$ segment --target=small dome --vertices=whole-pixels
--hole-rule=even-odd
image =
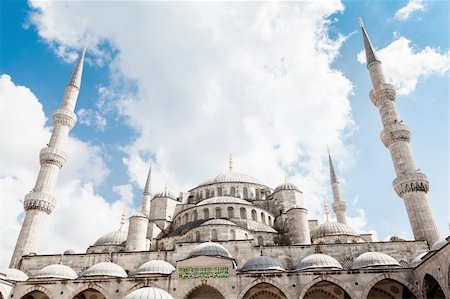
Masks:
[[[203,225],[201,226],[212,225],[227,225],[236,226],[236,224],[228,220],[224,219],[212,219],[207,221],[200,225]]]
[[[264,185],[263,183],[256,179],[248,175],[232,172],[227,172],[229,173],[220,174],[218,175],[214,178],[204,182],[196,187],[197,188],[202,186],[214,184],[219,183],[248,183],[260,185]]]
[[[324,269],[342,269],[342,265],[335,259],[332,257],[328,255],[322,254],[313,254],[304,258],[296,265],[295,270],[301,270]]]
[[[169,190],[166,187],[165,190],[154,195],[153,198],[170,198],[176,200],[176,198],[174,194]]]
[[[438,240],[432,245],[430,250],[433,251],[437,251],[444,247],[448,242],[447,241],[445,238],[442,238]]]
[[[7,269],[0,270],[0,273],[5,275],[5,278],[3,279],[14,281],[24,281],[28,280],[28,276],[25,273],[18,269],[10,268],[5,268]]]
[[[165,291],[161,289],[152,287],[145,287],[140,289],[139,289],[132,292],[128,295],[127,294],[126,299],[173,299],[175,298]]]
[[[414,267],[421,263],[422,262],[422,258],[429,252],[424,252],[420,254],[415,257],[412,262],[411,265]]]
[[[274,193],[284,190],[294,190],[300,192],[302,191],[295,185],[291,183],[286,182],[280,185],[275,188]]]
[[[341,223],[335,222],[325,222],[311,232],[311,237],[316,238],[328,236],[345,235],[349,235],[353,236],[358,235],[352,228],[347,225]]]
[[[124,269],[120,266],[114,263],[110,262],[101,262],[92,266],[82,273],[82,277],[104,276],[117,277],[127,277],[127,274]]]
[[[242,268],[241,271],[284,271],[286,270],[283,266],[280,261],[272,257],[266,256],[257,256],[247,261]]]
[[[111,232],[104,235],[97,240],[94,244],[94,246],[102,246],[119,245],[126,241],[127,239],[127,232],[120,230],[112,232]]]
[[[189,253],[188,257],[203,256],[218,256],[227,258],[231,258],[231,255],[227,249],[223,246],[217,243],[211,242],[206,242],[197,246]]]
[[[66,255],[75,254],[75,251],[71,249],[69,249],[63,252],[65,253],[62,254]]]
[[[150,260],[139,267],[134,274],[136,275],[153,274],[171,274],[174,270],[175,272],[175,267],[171,264],[163,260]]]
[[[251,203],[243,199],[238,198],[229,196],[221,196],[217,197],[213,197],[208,199],[203,200],[196,204],[196,206],[198,206],[210,204],[240,204],[251,205]]]
[[[354,261],[352,267],[352,269],[356,269],[372,267],[385,266],[400,266],[400,264],[392,257],[384,253],[380,252],[367,252],[358,256]]]
[[[78,276],[75,271],[71,268],[65,265],[59,264],[53,264],[48,266],[47,266],[38,271],[32,278],[41,279],[76,279]]]

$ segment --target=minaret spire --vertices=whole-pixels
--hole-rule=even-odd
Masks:
[[[151,174],[152,168],[150,164],[149,167],[149,168],[146,182],[143,193],[143,197],[141,211],[147,217],[149,217],[150,207],[150,201],[152,196],[151,191]]]
[[[332,189],[333,199],[332,207],[334,212],[336,215],[337,221],[338,223],[347,224],[346,213],[346,203],[345,201],[341,199],[340,185],[337,179],[337,177],[334,168],[330,152],[328,149],[328,155],[330,171],[330,180]]]
[[[67,160],[67,155],[62,149],[71,128],[75,125],[77,118],[74,111],[80,89],[83,66],[86,47],[84,47],[79,60],[72,77],[66,87],[65,93],[62,101],[61,108],[57,109],[52,115],[53,125],[53,130],[48,145],[41,150],[39,155],[41,167],[34,187],[30,193],[25,196],[24,203],[24,208],[26,213],[10,264],[10,267],[14,268],[18,266],[22,256],[37,251],[39,240],[46,221],[46,217],[53,211],[56,202],[53,196],[54,191],[59,172]]]
[[[426,240],[430,246],[439,239],[439,233],[436,226],[428,200],[427,193],[429,189],[429,183],[426,175],[420,172],[415,162],[410,146],[411,130],[402,122],[395,103],[396,97],[396,91],[392,85],[386,83],[381,66],[381,62],[377,59],[364,26],[361,26],[367,59],[368,65],[367,64],[373,87],[370,96],[372,102],[378,109],[381,117],[383,128],[381,135],[381,140],[390,152],[396,173],[397,177],[393,182],[394,189],[399,196],[403,198],[415,240]]]

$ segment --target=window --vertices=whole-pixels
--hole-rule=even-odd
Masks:
[[[252,220],[256,221],[257,219],[257,214],[256,210],[253,209],[251,212]]]
[[[273,225],[271,216],[268,216],[268,223],[271,227]]]
[[[222,196],[222,189],[223,188],[219,187],[218,186],[217,191],[218,196]]]
[[[204,217],[202,218],[206,219],[209,219],[210,218],[209,215],[209,209],[205,208],[203,211]]]
[[[235,187],[231,187],[230,190],[230,196],[235,197],[236,193],[236,191]]]
[[[184,224],[188,223],[189,221],[189,216],[187,212],[184,216]]]
[[[196,209],[193,213],[193,221],[196,221],[198,218],[198,213]]]
[[[195,240],[196,242],[200,242],[200,233],[198,230],[195,234]]]
[[[218,239],[218,234],[216,229],[212,229],[211,232],[211,241],[217,241]]]
[[[248,189],[249,188],[245,187],[243,189],[243,199],[248,199]]]
[[[258,244],[258,246],[264,246],[264,240],[262,236],[259,236],[257,240]]]
[[[262,211],[261,214],[261,219],[262,223],[266,224],[266,218],[264,213]]]
[[[255,199],[258,200],[260,199],[260,193],[259,189],[255,189]]]
[[[235,240],[236,238],[236,234],[234,230],[230,230],[230,235],[229,240]]]
[[[216,208],[215,212],[216,214],[216,218],[221,218],[222,216],[221,208]]]
[[[246,210],[245,208],[240,208],[240,218],[243,219],[247,219],[247,215]]]
[[[234,218],[234,208],[232,207],[228,207],[227,211],[228,213],[228,219]]]
[[[210,191],[208,188],[206,191],[206,198],[210,198]]]

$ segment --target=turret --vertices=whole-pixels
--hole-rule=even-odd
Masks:
[[[334,168],[331,156],[329,152],[328,153],[330,173],[330,179],[333,197],[333,202],[332,206],[333,210],[336,215],[337,221],[338,223],[347,224],[346,213],[345,215],[346,209],[346,203],[341,197],[340,187]]]
[[[394,88],[391,84],[386,83],[382,69],[381,62],[377,57],[363,23],[361,19],[359,19],[362,32],[368,68],[373,87],[370,93],[371,100],[378,109],[382,120],[383,128],[381,135],[381,139],[383,143],[388,149],[391,155],[397,177],[393,182],[394,189],[399,196],[403,199],[412,229],[415,240],[426,240],[430,246],[439,238],[439,233],[436,226],[428,200],[427,195],[429,188],[429,183],[426,175],[419,171],[414,159],[410,145],[411,131],[401,119],[395,104],[396,96],[396,92]]]
[[[22,256],[37,251],[39,241],[46,222],[47,216],[53,211],[56,202],[53,196],[54,191],[59,172],[67,160],[67,155],[62,149],[68,137],[69,132],[76,123],[77,118],[74,112],[80,88],[86,47],[85,46],[70,80],[66,87],[65,93],[62,102],[61,107],[54,112],[52,116],[53,122],[53,131],[49,143],[40,152],[39,156],[41,167],[34,187],[30,193],[26,195],[24,201],[25,217],[19,235],[11,261],[10,267],[17,267]]]

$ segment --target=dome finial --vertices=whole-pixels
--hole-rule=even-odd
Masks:
[[[325,197],[324,196],[323,202],[324,210],[325,218],[326,222],[330,222],[330,214],[327,201]]]
[[[361,17],[358,17],[358,20],[361,28],[365,26],[364,25],[363,21]]]
[[[122,230],[124,223],[125,225],[126,219],[126,215],[125,210],[124,208],[122,215],[121,214],[120,226],[120,230]]]
[[[232,154],[230,154],[229,159],[229,172],[231,175],[233,166]]]

